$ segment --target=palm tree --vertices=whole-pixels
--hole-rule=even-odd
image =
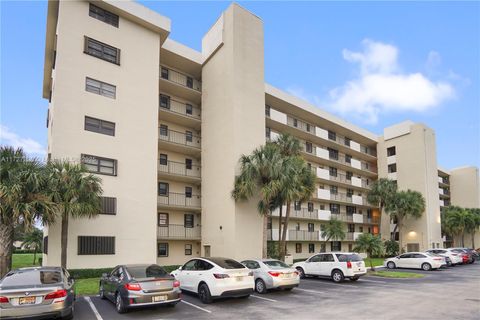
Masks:
[[[479,230],[480,226],[480,209],[478,208],[470,208],[472,209],[467,209],[469,212],[469,217],[467,227],[467,231],[470,233],[471,237],[472,248],[475,249],[475,233]]]
[[[70,218],[92,218],[98,215],[101,210],[101,196],[102,191],[100,178],[88,172],[87,168],[81,164],[76,164],[65,161],[54,160],[47,165],[48,177],[50,186],[49,190],[53,201],[58,205],[58,213],[62,220],[61,225],[61,266],[67,268],[68,225]]]
[[[388,207],[386,211],[390,213],[391,217],[394,217],[397,221],[397,226],[399,234],[399,250],[401,254],[403,247],[403,238],[402,229],[405,218],[413,218],[417,219],[421,217],[425,209],[425,200],[421,193],[416,191],[408,190],[406,191],[401,191],[396,193],[391,203],[387,203]]]
[[[453,238],[454,245],[457,245],[457,241],[458,237],[461,237],[461,246],[464,247],[464,237],[465,231],[468,227],[469,213],[468,211],[460,207],[454,206],[448,206],[444,212],[444,216],[442,222],[444,231],[448,234]]]
[[[381,256],[383,252],[383,244],[380,236],[375,236],[369,233],[362,233],[357,239],[355,243],[354,252],[367,252],[367,258],[371,258],[372,256]],[[372,259],[370,259],[370,266],[372,271],[374,271],[374,267],[373,264]]]
[[[33,227],[29,232],[25,233],[23,240],[23,243],[27,248],[35,250],[34,251],[33,264],[35,264],[36,258],[36,254],[38,250],[42,248],[43,236],[43,231],[35,227]]]
[[[234,188],[232,192],[232,196],[235,201],[246,201],[252,198],[260,198],[257,204],[257,210],[263,217],[263,234],[262,255],[265,259],[268,253],[267,240],[267,235],[268,231],[267,227],[269,218],[273,209],[273,200],[277,197],[280,187],[280,181],[279,177],[282,171],[282,158],[277,146],[272,143],[269,143],[254,150],[251,155],[243,155],[240,160],[240,174],[235,177]]]
[[[386,240],[385,235],[382,235],[382,218],[384,215],[384,210],[389,207],[389,205],[393,200],[397,190],[397,184],[392,180],[384,178],[380,178],[372,184],[371,188],[367,195],[367,201],[371,204],[379,207],[381,216],[379,222],[379,231],[381,236],[383,240]]]
[[[346,238],[346,234],[343,227],[343,222],[341,222],[341,221],[331,217],[329,221],[326,222],[323,226],[321,235],[325,242],[325,247],[326,249],[326,244],[331,240],[340,241]]]
[[[12,257],[12,251],[14,235],[14,226],[22,223],[27,231],[33,223],[40,220],[44,222],[52,221],[55,213],[55,204],[51,202],[48,196],[45,192],[47,188],[45,173],[41,164],[37,161],[33,159],[28,159],[21,148],[16,149],[6,146],[1,146],[0,151],[0,262],[0,278],[11,269]]]

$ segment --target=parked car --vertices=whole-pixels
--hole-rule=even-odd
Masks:
[[[457,264],[462,264],[463,262],[462,256],[457,252],[455,252],[451,249],[443,248],[444,249],[437,248],[435,249],[430,249],[425,252],[435,254],[448,258],[447,265],[452,266],[459,265]]]
[[[300,279],[298,271],[281,261],[273,259],[254,259],[250,260],[245,260],[241,262],[254,273],[255,285],[255,291],[262,294],[267,292],[268,289],[279,289],[290,290],[299,285]]]
[[[74,290],[74,280],[65,269],[58,267],[33,267],[31,268],[22,268],[8,272],[0,281],[0,318],[44,317],[49,319],[53,318],[70,319],[73,317],[75,295]]]
[[[445,258],[441,256],[434,254],[430,253],[414,252],[410,252],[391,258],[386,259],[383,265],[390,269],[400,268],[404,268],[421,269],[425,271],[428,271],[439,268],[446,264]]]
[[[308,276],[320,276],[331,277],[334,282],[342,282],[346,277],[353,281],[355,281],[367,273],[363,259],[357,253],[337,252],[330,252],[328,253],[323,253],[315,254],[305,261],[296,263],[292,266],[300,273],[300,278],[304,278]]]
[[[103,274],[100,280],[99,287],[99,294],[100,298],[109,300],[115,303],[116,309],[118,313],[125,313],[131,308],[155,305],[164,305],[175,306],[181,299],[180,283],[157,264],[133,264],[131,265],[121,265],[117,266],[108,274]]]
[[[253,273],[242,264],[231,258],[213,257],[207,258],[196,258],[192,259],[176,270],[171,273],[176,279],[180,281],[180,289],[198,294],[201,301],[206,304],[211,303],[213,299],[221,297],[240,297],[247,298],[253,291],[255,287]]]
[[[469,249],[465,248],[451,248],[453,251],[458,253],[462,255],[464,265],[465,264],[471,264],[475,262],[475,256],[473,252]]]

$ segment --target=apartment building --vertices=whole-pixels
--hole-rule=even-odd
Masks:
[[[103,212],[95,219],[70,219],[67,254],[69,268],[87,268],[108,267],[123,263],[139,263],[180,264],[195,256],[227,256],[239,259],[261,256],[263,218],[257,213],[255,200],[236,203],[231,197],[234,179],[239,169],[239,158],[285,131],[301,140],[305,159],[317,175],[317,191],[309,202],[293,204],[291,222],[287,235],[287,250],[295,258],[307,257],[314,252],[336,250],[349,251],[360,233],[379,233],[380,212],[365,200],[372,183],[379,177],[389,177],[396,180],[400,188],[408,187],[422,192],[427,199],[428,207],[421,221],[413,221],[409,227],[417,235],[405,238],[409,249],[423,249],[430,245],[441,246],[438,181],[434,133],[423,125],[410,123],[396,128],[387,128],[382,138],[264,83],[263,24],[260,18],[233,3],[219,18],[202,39],[202,51],[198,52],[170,39],[171,20],[134,2],[108,0],[91,2],[79,1],[49,1],[47,23],[43,97],[49,100],[47,120],[49,158],[82,162],[103,180]],[[60,264],[60,223],[45,228],[44,265]],[[343,221],[347,237],[342,241],[326,241],[321,237],[322,225],[332,217]],[[278,209],[270,221],[269,239],[278,240]],[[410,181],[410,170],[417,170],[418,181]],[[414,151],[416,162],[409,160]]]

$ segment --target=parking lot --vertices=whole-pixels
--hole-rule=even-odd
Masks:
[[[85,320],[95,319],[99,320],[122,319],[201,319],[224,318],[247,319],[418,319],[480,319],[480,262],[472,265],[467,265],[427,272],[418,270],[405,271],[426,274],[422,279],[394,279],[366,276],[355,282],[346,281],[340,284],[336,284],[327,279],[310,278],[302,280],[299,287],[290,292],[274,291],[264,295],[254,294],[247,299],[228,299],[220,300],[208,305],[202,304],[195,295],[183,294],[183,301],[173,308],[163,307],[135,310],[125,314],[118,314],[111,302],[100,300],[97,296],[77,298],[75,318]]]

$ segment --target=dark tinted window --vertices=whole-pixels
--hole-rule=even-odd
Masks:
[[[114,63],[120,65],[120,49],[114,47],[93,39],[89,38],[85,36],[85,42],[84,53],[88,54],[109,62]]]
[[[161,267],[157,265],[153,264],[154,265],[144,266],[139,266],[127,267],[127,270],[131,277],[139,279],[140,278],[161,277],[167,276],[168,275],[165,270]]]
[[[336,254],[337,258],[339,261],[340,262],[345,262],[349,261],[354,262],[362,261],[363,260],[359,255],[355,254]]]
[[[242,262],[247,268],[252,269],[256,269],[260,268],[260,266],[258,262],[254,261],[247,260]]]
[[[246,267],[242,265],[242,264],[232,259],[216,258],[211,258],[208,260],[210,260],[219,266],[225,269],[241,269]]]
[[[321,255],[316,255],[312,257],[309,259],[309,262],[320,262],[321,260]]]
[[[9,287],[26,286],[40,286],[56,284],[62,282],[62,276],[60,270],[27,270],[21,271],[20,269],[19,271],[10,273],[5,276],[1,283],[0,288],[5,289]]]
[[[213,266],[213,265],[205,261],[201,260],[197,260],[195,264],[195,270],[209,270],[214,267]]]
[[[273,269],[290,268],[288,265],[281,261],[277,260],[273,260],[269,261],[264,261],[263,263]]]
[[[321,261],[324,262],[333,262],[335,261],[333,255],[331,254],[323,254],[321,257]]]
[[[404,254],[399,257],[403,259],[404,258],[412,258],[412,254]]]
[[[186,263],[182,268],[182,270],[193,270],[195,269],[196,261],[198,260],[194,259],[196,260],[191,260]]]

